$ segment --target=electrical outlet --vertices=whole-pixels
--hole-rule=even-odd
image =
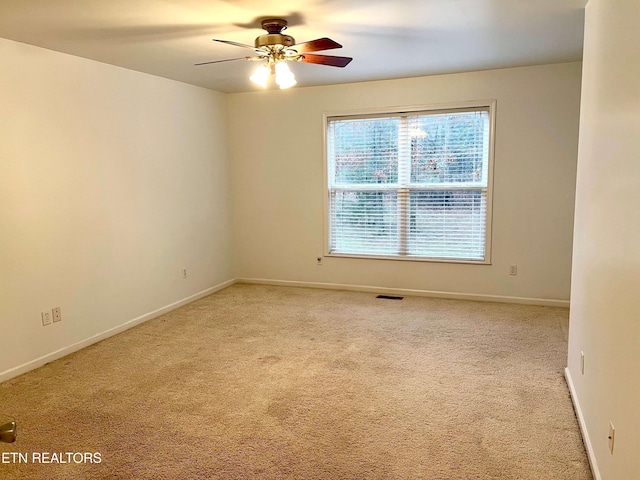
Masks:
[[[187,269],[185,268],[183,268],[182,271],[182,278],[185,279],[186,279],[188,275],[187,273]]]
[[[47,311],[45,312],[41,312],[42,320],[42,325],[45,326],[52,324],[51,313]]]
[[[613,454],[614,448],[615,433],[615,429],[612,423],[610,421],[609,429],[608,442],[608,446],[611,454]]]
[[[510,265],[509,268],[509,275],[513,275],[513,276],[517,275],[517,265]]]
[[[584,375],[585,369],[585,356],[583,351],[581,351],[581,374]]]
[[[318,265],[322,265],[323,263],[323,258],[322,256],[318,256],[316,259],[316,264]]]
[[[62,321],[61,314],[61,309],[60,307],[56,307],[52,309],[52,315],[53,321],[54,323]]]

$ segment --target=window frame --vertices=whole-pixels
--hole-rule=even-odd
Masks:
[[[491,265],[492,249],[493,191],[493,176],[495,160],[495,129],[497,100],[493,99],[442,104],[436,104],[412,106],[402,106],[327,112],[323,112],[323,180],[324,252],[325,257],[404,261],[487,265]],[[328,125],[330,120],[368,118],[414,115],[421,113],[433,114],[438,113],[474,111],[479,109],[489,111],[489,136],[486,199],[485,242],[485,256],[482,260],[435,257],[347,253],[338,253],[330,252],[330,202],[331,190],[329,186],[328,155]],[[400,193],[403,188],[394,187],[388,190]],[[373,190],[387,189],[378,183]],[[435,190],[444,186],[429,189]],[[399,235],[403,235],[402,228]]]

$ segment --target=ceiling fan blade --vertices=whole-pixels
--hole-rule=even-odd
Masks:
[[[214,41],[228,44],[236,46],[250,49],[255,51],[259,51],[259,50],[252,46],[236,42],[225,40],[216,39],[212,39],[212,41]]]
[[[211,64],[227,62],[231,61],[242,60],[249,60],[255,58],[253,57],[240,57],[236,58],[228,59],[213,61],[198,63],[194,64],[194,66],[198,66]]]
[[[245,23],[233,23],[233,25],[239,27],[249,29],[262,29],[262,21],[281,17],[278,15],[268,15],[264,16],[257,17]],[[303,15],[299,12],[293,12],[286,15],[285,18],[287,22],[289,28],[296,26],[304,25],[306,23]],[[230,3],[235,3],[239,0],[231,0],[233,1],[226,0]]]
[[[234,32],[228,26],[213,23],[183,24],[174,24],[148,25],[131,25],[93,27],[69,28],[64,30],[64,36],[74,40],[96,40],[100,39],[115,40],[120,40],[135,39],[143,41],[166,40],[197,37],[201,35],[220,34],[230,34]]]
[[[294,45],[290,48],[297,50],[301,54],[308,52],[313,52],[333,49],[342,48],[342,45],[328,38],[324,37],[312,41],[304,42]]]
[[[309,54],[305,54],[298,60],[302,62],[338,67],[344,67],[349,64],[353,59],[349,57],[333,56],[323,55]]]

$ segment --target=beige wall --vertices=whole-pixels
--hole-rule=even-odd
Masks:
[[[0,58],[12,68],[0,70],[0,203],[0,325],[6,350],[0,358],[0,381],[215,288],[236,277],[430,291],[484,297],[540,299],[563,303],[568,300],[580,75],[580,63],[542,66],[368,83],[227,95],[10,41],[0,39]],[[314,259],[323,252],[323,202],[322,113],[376,107],[434,104],[497,98],[497,125],[493,225],[493,265],[477,265],[329,258],[319,268]],[[63,323],[42,327],[40,312],[62,306]],[[518,277],[508,276],[508,264],[518,264]],[[181,279],[181,268],[188,268],[188,279]]]
[[[0,158],[0,329],[1,335],[0,380],[30,368],[87,339],[220,284],[233,278],[230,202],[230,174],[226,141],[226,101],[224,95],[200,88],[14,42],[0,39]],[[60,305],[64,321],[43,328],[40,312]],[[181,267],[188,267],[188,279],[182,280]]]
[[[585,44],[576,204],[568,368],[568,375],[588,446],[596,467],[597,477],[607,480],[634,480],[640,478],[640,376],[638,356],[640,348],[640,44],[637,39],[640,22],[640,3],[636,0],[590,0],[586,10]],[[610,420],[616,428],[613,456],[609,452],[607,439]],[[580,352],[585,353],[585,374],[581,375]]]
[[[581,63],[572,63],[366,83],[229,95],[230,135],[234,182],[234,210],[239,278],[383,287],[457,293],[479,296],[519,297],[569,302],[572,233],[581,72]],[[338,258],[324,258],[324,266],[317,266],[315,258],[323,253],[323,112],[434,104],[487,99],[497,99],[496,146],[494,186],[492,265],[474,265]],[[518,276],[508,276],[508,264],[518,264]]]

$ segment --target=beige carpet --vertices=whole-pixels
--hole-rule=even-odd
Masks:
[[[0,444],[0,452],[21,452],[29,455],[29,463],[0,463],[0,478],[21,479],[283,479],[592,479],[563,374],[566,356],[566,340],[563,328],[569,313],[563,309],[407,297],[401,301],[376,299],[374,294],[263,286],[236,285],[79,352],[0,385],[0,411],[18,421],[19,437],[15,444]],[[50,463],[31,464],[32,452],[76,452],[100,453],[101,463]]]

